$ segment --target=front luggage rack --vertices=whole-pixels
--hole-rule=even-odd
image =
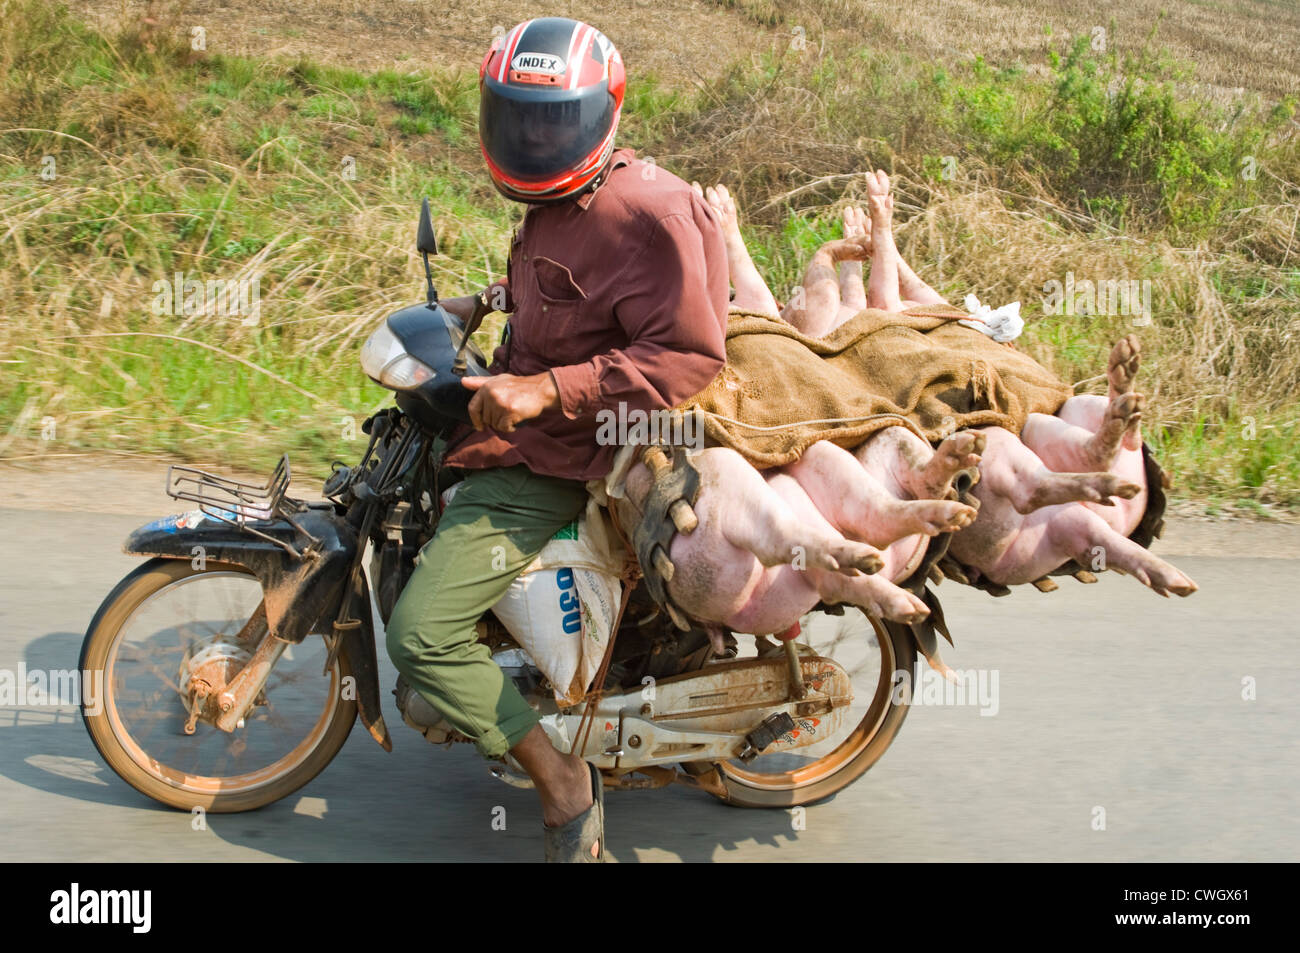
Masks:
[[[288,455],[284,454],[264,485],[229,479],[196,468],[170,464],[167,473],[166,492],[171,498],[196,502],[204,516],[221,521],[276,545],[298,558],[311,554],[319,540],[306,531],[294,518],[294,514],[301,513],[307,509],[305,504],[286,495],[291,479]],[[253,521],[284,520],[311,541],[306,550],[300,550],[290,543],[272,536],[248,524]]]

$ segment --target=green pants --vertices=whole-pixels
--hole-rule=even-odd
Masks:
[[[387,626],[387,649],[395,666],[413,687],[457,730],[473,740],[484,757],[500,758],[538,723],[538,716],[491,658],[488,647],[477,641],[475,622],[500,599],[523,568],[533,560],[553,535],[581,513],[588,499],[584,482],[534,474],[522,465],[471,471],[446,507],[435,535],[416,557],[415,568],[398,601]]]

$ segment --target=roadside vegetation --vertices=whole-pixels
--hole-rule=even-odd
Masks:
[[[44,1],[0,0],[0,417],[0,458],[105,451],[260,467],[289,449],[300,472],[325,472],[329,460],[360,452],[359,419],[389,400],[358,368],[358,345],[387,312],[422,296],[413,241],[419,196],[430,196],[440,237],[434,278],[444,296],[474,290],[503,272],[508,236],[522,209],[495,194],[477,156],[475,72],[362,72],[318,62],[225,56],[195,50],[176,16],[94,30]],[[841,205],[863,198],[860,172],[882,166],[896,177],[900,249],[918,271],[956,303],[970,292],[994,306],[1018,299],[1029,324],[1022,345],[1081,391],[1103,391],[1105,357],[1114,338],[1136,330],[1144,345],[1145,434],[1174,476],[1177,494],[1219,508],[1300,512],[1300,331],[1300,140],[1294,100],[1249,93],[1227,99],[1198,94],[1188,67],[1162,53],[1158,24],[1144,43],[1102,44],[1090,35],[1053,37],[1041,62],[946,60],[854,42],[853,33],[816,46],[788,28],[789,8],[750,3],[736,5],[768,38],[761,53],[694,85],[633,74],[620,139],[683,178],[726,182],[737,197],[752,254],[779,298],[788,294],[813,247],[836,235]],[[185,289],[185,282],[257,280],[257,313]],[[1054,306],[1051,282],[1076,293]],[[487,347],[501,328],[499,319],[480,333]]]

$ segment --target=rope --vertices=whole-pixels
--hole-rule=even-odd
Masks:
[[[570,749],[571,755],[585,750],[598,705],[603,696],[605,682],[612,659],[613,650],[625,611],[629,603],[631,594],[642,574],[635,558],[634,550],[618,521],[615,508],[612,504],[607,509],[613,526],[626,551],[633,555],[621,575],[623,590],[619,607],[602,660],[593,683],[594,687],[584,695],[584,709]]]
[[[696,412],[723,421],[750,429],[761,431],[776,431],[813,424],[866,422],[872,420],[890,418],[909,422],[905,415],[889,413],[876,414],[859,417],[843,417],[814,419],[795,421],[783,424],[766,426],[750,424],[701,408],[695,408]]]

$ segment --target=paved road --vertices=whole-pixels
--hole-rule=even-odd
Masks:
[[[800,831],[786,812],[735,810],[682,787],[607,796],[609,850],[617,861],[848,860],[1296,860],[1300,855],[1294,793],[1300,786],[1298,666],[1300,559],[1202,556],[1173,557],[1203,588],[1192,599],[1166,602],[1129,579],[1108,575],[1097,586],[1068,585],[1049,595],[1026,588],[1000,600],[946,583],[940,591],[958,646],[946,654],[951,665],[998,672],[998,712],[987,718],[975,707],[916,706],[884,760],[844,793],[808,809]],[[493,780],[472,750],[433,748],[404,726],[385,696],[396,749],[387,755],[358,727],[336,762],[300,793],[252,815],[208,816],[206,831],[193,831],[189,815],[161,808],[129,788],[100,763],[73,708],[0,707],[0,834],[8,858],[42,860],[537,860],[541,854],[540,820],[531,794]],[[74,668],[84,628],[102,597],[136,562],[120,553],[120,541],[141,517],[0,508],[0,670]],[[493,807],[506,808],[506,830],[493,829]],[[1242,700],[1245,678],[1254,679],[1256,700]],[[1105,810],[1105,830],[1093,830],[1097,807]],[[395,676],[384,659],[385,692]]]

